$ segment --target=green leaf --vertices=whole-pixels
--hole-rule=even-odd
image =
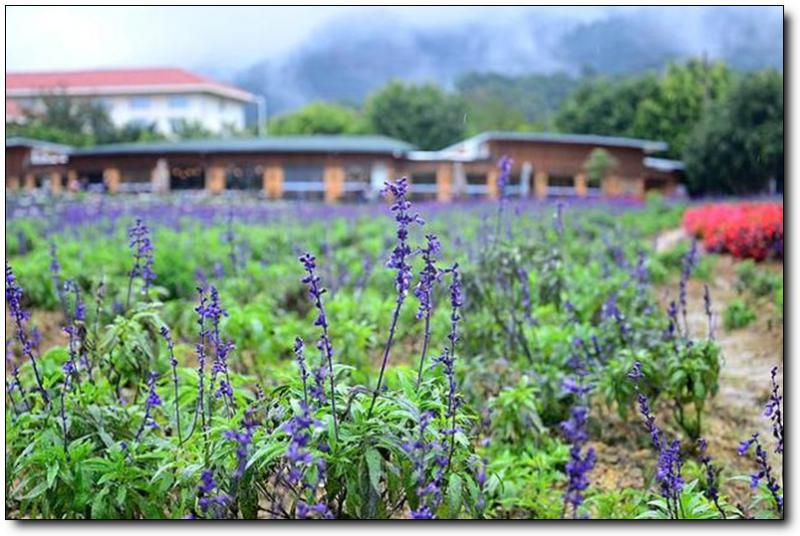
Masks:
[[[377,492],[379,492],[380,482],[382,474],[382,458],[379,452],[373,448],[369,448],[365,455],[368,468],[370,482],[373,488]]]
[[[50,489],[53,485],[55,481],[59,471],[59,465],[56,463],[48,466],[46,481],[47,483],[47,488]]]
[[[451,518],[456,518],[461,508],[462,500],[462,494],[463,484],[462,479],[459,475],[454,473],[450,476],[447,493],[449,502],[449,509],[448,516]]]

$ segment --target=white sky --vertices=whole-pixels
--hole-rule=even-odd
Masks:
[[[71,7],[7,6],[6,11],[6,70],[11,71],[74,69],[112,67],[161,66],[212,69],[221,73],[231,72],[248,66],[259,60],[279,56],[313,35],[314,28],[338,17],[369,13],[360,7],[229,7],[95,6]],[[486,16],[488,8],[492,17],[511,16],[516,8],[386,7],[387,16],[403,18],[420,25],[439,25],[454,24]],[[583,18],[598,16],[597,8],[551,8],[550,13],[569,10],[571,15]]]

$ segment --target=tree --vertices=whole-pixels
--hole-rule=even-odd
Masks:
[[[712,105],[709,111],[691,132],[683,154],[688,182],[689,191],[694,194],[703,193],[743,194],[763,192],[766,188],[769,180],[774,179],[782,186],[784,175],[783,129],[783,75],[774,70],[768,70],[742,76],[725,97]]]
[[[173,124],[172,133],[177,139],[206,139],[215,137],[214,133],[209,130],[198,120],[190,120],[182,119]]]
[[[314,102],[296,111],[281,115],[276,117],[269,122],[268,133],[285,135],[292,134],[354,134],[363,133],[367,130],[363,120],[356,110],[339,105],[320,102]]]
[[[461,76],[456,82],[456,87],[468,107],[467,123],[470,134],[490,130],[525,130],[546,128],[549,117],[577,86],[579,80],[563,73],[508,76],[495,73],[481,73],[473,72]]]
[[[6,124],[6,136],[19,136],[81,147],[109,143],[136,141],[147,141],[164,138],[157,131],[154,125],[137,125],[131,124],[118,129],[112,122],[107,109],[97,101],[75,99],[62,94],[53,94],[43,97],[40,106],[24,111],[25,119],[22,123]]]
[[[617,166],[618,162],[609,152],[602,148],[595,148],[589,155],[584,165],[584,167],[587,173],[588,185],[593,187],[598,186],[602,183],[602,180],[610,170]]]
[[[691,130],[700,120],[709,106],[723,96],[731,86],[732,73],[723,62],[709,63],[702,59],[693,59],[684,64],[670,63],[666,72],[659,80],[655,93],[645,98],[638,104],[631,131],[634,136],[647,139],[663,140],[669,144],[668,155],[677,157],[682,154]]]
[[[633,136],[633,128],[638,107],[641,102],[656,95],[658,90],[658,77],[652,73],[640,76],[616,79],[601,77],[587,79],[565,100],[555,116],[555,123],[560,132],[622,136]]]
[[[368,122],[374,132],[406,141],[426,150],[437,150],[463,139],[466,133],[466,124],[465,120],[466,108],[462,99],[458,96],[447,94],[433,84],[415,85],[406,85],[398,81],[392,81],[368,98],[364,112]]]

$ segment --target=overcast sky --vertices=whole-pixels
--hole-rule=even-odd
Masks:
[[[59,7],[7,6],[6,11],[7,71],[172,65],[229,72],[246,67],[261,59],[277,57],[307,39],[313,39],[314,29],[338,17],[356,17],[368,22],[375,13],[375,8],[347,7],[98,7]],[[394,7],[381,9],[378,16],[399,17],[420,25],[449,25],[482,18],[491,10],[491,17],[513,17],[517,8]],[[602,8],[548,8],[548,14],[568,11],[570,16],[588,20],[599,15]]]

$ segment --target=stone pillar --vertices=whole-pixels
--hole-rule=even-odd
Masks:
[[[109,193],[115,193],[118,191],[121,180],[121,174],[119,168],[106,168],[103,173],[104,182],[106,186]]]
[[[442,202],[449,202],[452,198],[452,167],[450,163],[444,162],[438,165],[436,174],[437,196],[437,201]]]
[[[339,162],[332,162],[326,164],[323,177],[324,187],[324,198],[326,202],[336,202],[341,198],[344,192],[344,170]]]
[[[280,199],[283,195],[283,167],[280,165],[269,165],[264,168],[262,177],[264,190],[269,199]]]
[[[25,184],[25,189],[30,191],[34,190],[36,185],[35,182],[35,175],[31,173],[27,173],[25,176],[24,180]]]
[[[21,186],[20,185],[19,177],[15,176],[10,176],[6,177],[6,188],[9,189],[17,189]]]
[[[205,188],[210,192],[216,194],[222,193],[225,189],[225,169],[220,166],[210,166],[206,168],[205,181]]]
[[[587,178],[585,173],[580,173],[574,177],[574,187],[576,195],[580,197],[586,197],[588,189],[587,182]]]
[[[548,194],[548,174],[543,171],[536,171],[534,178],[534,192],[537,199],[545,199]]]
[[[51,172],[50,177],[50,182],[51,192],[56,195],[61,193],[62,189],[62,178],[60,172]]]
[[[71,192],[77,192],[80,188],[77,171],[73,170],[68,170],[67,175],[67,189]]]
[[[156,193],[165,193],[169,192],[171,188],[170,181],[170,176],[168,162],[162,158],[157,161],[155,166],[151,171],[151,181],[152,191]]]
[[[533,168],[530,162],[526,161],[522,164],[520,175],[520,197],[525,198],[529,197],[530,193],[530,183],[531,175]]]
[[[498,186],[499,170],[494,165],[490,170],[487,175],[487,197],[492,200],[499,198],[499,184]]]

